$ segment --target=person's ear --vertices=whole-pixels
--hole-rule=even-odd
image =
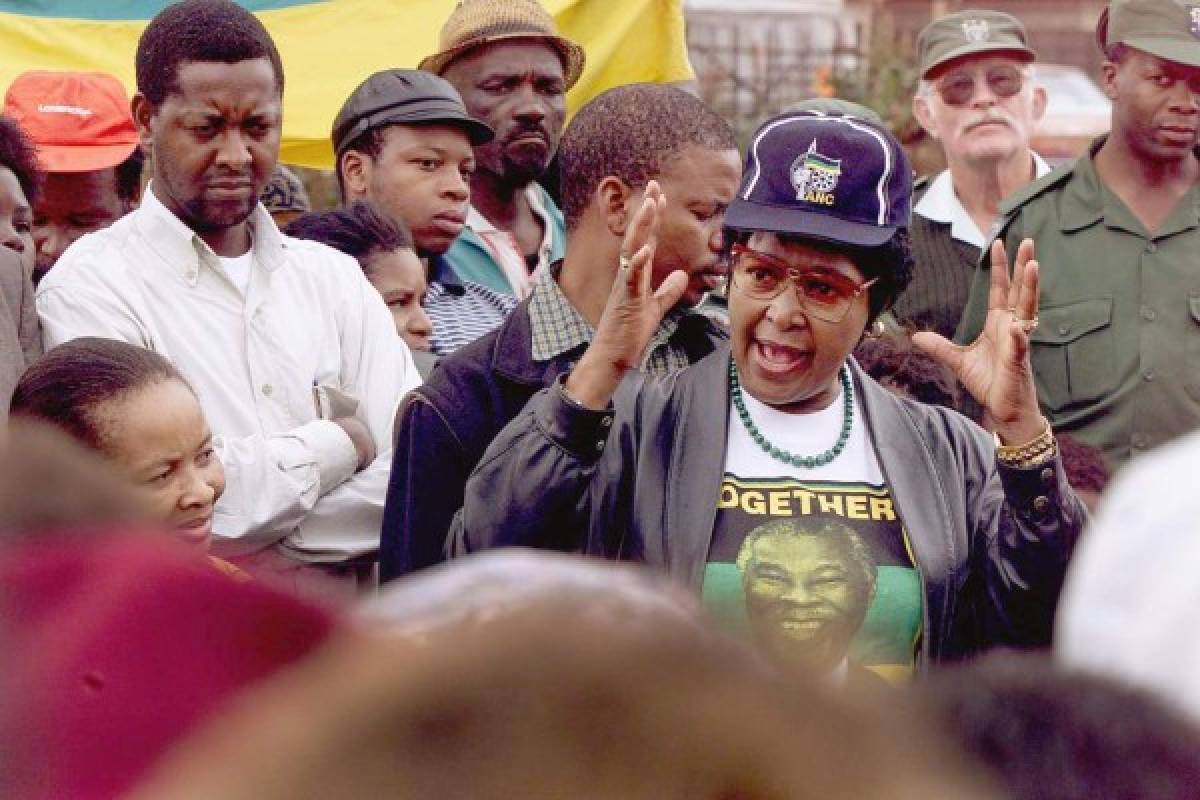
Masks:
[[[912,105],[912,109],[914,117],[923,130],[935,141],[940,139],[935,129],[932,112],[928,100],[923,93],[919,92],[913,96]]]
[[[1045,88],[1040,85],[1035,85],[1033,92],[1033,120],[1036,122],[1040,121],[1043,117],[1047,108],[1048,96]]]
[[[153,151],[153,136],[156,119],[156,109],[150,101],[141,93],[136,93],[131,102],[131,111],[144,152],[149,157]]]
[[[634,208],[631,201],[634,193],[624,181],[614,176],[606,176],[599,184],[595,192],[593,202],[597,204],[603,212],[607,228],[614,236],[623,237],[632,217]]]
[[[374,164],[373,160],[367,154],[351,149],[343,153],[338,162],[337,167],[341,175],[347,199],[361,198],[367,195]]]
[[[1120,69],[1120,64],[1106,59],[1101,65],[1100,78],[1100,85],[1102,90],[1110,101],[1117,101],[1119,93],[1117,87],[1117,80]]]

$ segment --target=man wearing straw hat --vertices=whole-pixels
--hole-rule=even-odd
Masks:
[[[554,157],[565,120],[566,92],[580,79],[585,57],[582,47],[558,35],[552,16],[534,0],[461,0],[441,30],[438,52],[422,60],[420,68],[442,76],[457,88],[470,114],[488,124],[497,133],[494,140],[476,148],[478,167],[471,180],[471,202],[465,230],[445,256],[460,278],[520,297],[529,295],[532,272],[564,257],[565,227],[560,209],[537,182]]]

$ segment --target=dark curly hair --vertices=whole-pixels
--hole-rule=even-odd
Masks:
[[[558,150],[561,204],[568,230],[575,227],[590,204],[601,181],[610,176],[617,177],[630,187],[640,188],[660,174],[667,160],[690,144],[714,151],[737,150],[737,141],[729,123],[697,97],[676,87],[654,84],[632,84],[614,88],[602,93],[581,108],[565,131]]]
[[[353,257],[366,269],[366,264],[374,254],[391,252],[400,249],[413,247],[412,235],[405,224],[368,203],[359,201],[343,209],[306,213],[285,226],[284,233],[295,238],[316,241]]]
[[[141,189],[141,179],[145,161],[145,156],[139,144],[123,162],[115,167],[115,171],[117,194],[121,201],[130,207],[140,199]]]
[[[33,205],[39,197],[44,176],[38,159],[35,145],[20,125],[11,117],[0,114],[0,165],[11,170],[16,178],[29,203]]]
[[[230,64],[261,58],[269,59],[274,71],[278,89],[281,95],[284,87],[284,71],[279,53],[267,30],[254,15],[230,0],[183,0],[167,7],[152,19],[139,38],[135,59],[137,90],[154,106],[161,105],[168,95],[178,91],[178,74],[182,64],[194,62],[216,62]]]
[[[1056,437],[1063,469],[1072,488],[1100,493],[1106,489],[1111,476],[1110,470],[1104,459],[1102,451],[1095,447],[1087,444],[1066,433],[1057,433]]]
[[[879,338],[865,339],[854,349],[854,357],[865,371],[879,383],[902,390],[911,398],[923,403],[937,405],[956,410],[960,409],[962,398],[960,386],[956,378],[946,367],[931,356],[914,346],[906,333],[890,330]]]

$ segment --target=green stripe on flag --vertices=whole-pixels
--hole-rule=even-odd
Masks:
[[[829,159],[816,153],[810,153],[806,155],[805,163],[808,167],[829,172],[840,172],[840,160]]]
[[[64,18],[97,21],[148,21],[169,4],[171,0],[0,0],[0,13],[4,13],[43,18]],[[329,0],[238,0],[238,5],[256,13],[327,2]]]

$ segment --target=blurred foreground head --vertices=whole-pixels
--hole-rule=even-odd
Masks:
[[[255,583],[238,583],[212,569],[178,543],[134,525],[93,525],[0,540],[0,797],[27,800],[58,798],[85,800],[123,796],[170,747],[250,685],[307,656],[337,630],[337,621],[324,611]]]
[[[19,535],[36,535],[47,530],[116,522],[147,522],[154,519],[153,509],[120,477],[115,475],[102,457],[86,448],[51,424],[30,420],[12,420],[6,432],[0,432],[0,535],[6,540]]]
[[[463,625],[483,624],[519,612],[551,606],[576,618],[585,617],[597,623],[634,626],[666,624],[691,627],[695,636],[704,636],[708,628],[693,595],[646,568],[556,553],[518,548],[505,548],[466,557],[392,581],[359,611],[362,622],[411,638],[430,636],[440,631],[454,631]]]
[[[1131,689],[1112,679],[1055,668],[1049,658],[1036,655],[997,654],[966,666],[937,673],[921,688],[948,735],[993,772],[1012,797],[1024,800],[1092,800],[1100,797],[1157,800],[1182,800],[1195,797],[1200,781],[1200,734],[1187,719],[1144,691]]]
[[[451,591],[452,603],[468,614],[424,625],[419,644],[404,636],[375,640],[324,653],[244,699],[237,711],[214,723],[177,752],[134,797],[143,798],[429,798],[729,799],[879,798],[990,797],[915,719],[828,695],[815,682],[787,680],[717,633],[702,634],[699,619],[681,611],[673,599],[620,569],[566,561],[557,571],[561,600],[540,588],[488,617],[468,611],[476,605]],[[585,572],[608,577],[615,601],[589,589]],[[461,571],[490,593],[484,569]],[[575,569],[577,579],[560,580]]]

